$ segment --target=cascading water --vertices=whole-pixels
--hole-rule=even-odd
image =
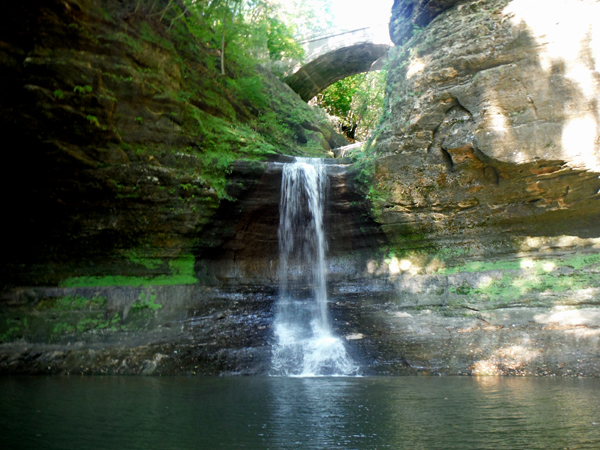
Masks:
[[[357,373],[357,368],[347,354],[343,342],[333,335],[327,308],[326,275],[325,259],[326,245],[323,227],[323,212],[327,187],[327,166],[318,158],[296,158],[293,163],[285,164],[283,168],[280,207],[280,222],[278,231],[280,296],[274,322],[276,343],[273,348],[272,369],[274,375],[297,376],[351,375]]]

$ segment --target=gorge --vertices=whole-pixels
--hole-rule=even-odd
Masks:
[[[395,0],[392,11],[385,106],[380,123],[370,141],[344,158],[331,158],[330,151],[348,144],[323,117],[266,68],[231,64],[222,76],[220,42],[193,35],[192,16],[184,19],[164,1],[154,10],[115,0],[59,0],[22,5],[11,3],[0,27],[1,100],[0,129],[21,144],[4,155],[2,184],[8,215],[0,279],[0,374],[264,375],[271,373],[282,275],[279,237],[281,184],[295,157],[320,157],[329,174],[329,190],[322,214],[328,255],[315,264],[324,266],[328,281],[313,295],[325,298],[332,331],[363,375],[533,375],[598,377],[600,373],[600,59],[599,2],[588,0],[551,0],[541,9],[533,0]]]

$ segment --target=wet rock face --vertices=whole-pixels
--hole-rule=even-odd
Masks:
[[[0,188],[6,193],[6,208],[15,212],[6,224],[9,241],[0,259],[0,284],[56,284],[68,276],[122,274],[132,270],[123,253],[132,250],[152,258],[177,258],[190,253],[198,234],[223,199],[228,163],[245,156],[255,158],[278,152],[303,154],[307,149],[322,155],[345,140],[271,73],[261,69],[239,74],[234,62],[229,60],[227,78],[233,80],[253,78],[263,85],[264,101],[253,102],[228,89],[220,73],[218,52],[208,44],[201,44],[174,13],[173,2],[73,1],[37,1],[10,4],[0,22],[0,132],[14,143],[14,150],[4,155]],[[275,118],[263,127],[251,123],[264,115]],[[247,156],[247,145],[257,145]]]
[[[236,202],[224,202],[211,223],[200,236],[198,245],[195,250],[196,260],[196,273],[200,280],[211,285],[225,284],[242,286],[247,285],[278,286],[278,244],[279,208],[281,193],[282,162],[256,163],[240,161],[233,166],[229,184],[231,196],[236,198]],[[329,280],[333,282],[362,277],[362,272],[370,255],[386,242],[379,227],[369,216],[369,202],[365,200],[364,193],[356,180],[358,173],[350,164],[340,164],[335,160],[325,160],[328,166],[328,183],[324,213],[324,222],[327,245],[327,261],[329,268]]]
[[[163,375],[183,374],[192,375],[240,375],[265,374],[269,372],[272,315],[271,311],[275,298],[273,290],[232,291],[194,286],[132,287],[118,286],[99,288],[32,288],[14,293],[11,307],[2,307],[3,326],[0,332],[0,337],[4,342],[0,347],[0,374],[96,374]]]
[[[596,354],[598,334],[599,316],[597,307],[548,313],[546,307],[514,308],[481,313],[477,311],[449,312],[434,307],[417,309],[397,309],[393,306],[374,303],[367,305],[350,302],[340,308],[349,312],[353,334],[348,334],[348,344],[362,364],[365,375],[494,375],[585,377],[597,377],[600,370],[600,362]]]

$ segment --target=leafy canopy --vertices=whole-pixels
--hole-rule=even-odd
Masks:
[[[333,84],[316,96],[314,102],[329,114],[337,118],[340,130],[344,132],[349,139],[362,141],[366,140],[376,126],[383,107],[386,76],[385,71],[358,74],[348,77]]]

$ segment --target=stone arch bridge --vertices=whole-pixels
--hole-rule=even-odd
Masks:
[[[305,57],[303,63],[297,63],[288,71],[289,75],[285,78],[285,82],[306,102],[332,84],[351,75],[381,69],[384,63],[389,48],[394,44],[390,41],[388,23],[359,29],[331,34],[300,42],[305,51]]]

